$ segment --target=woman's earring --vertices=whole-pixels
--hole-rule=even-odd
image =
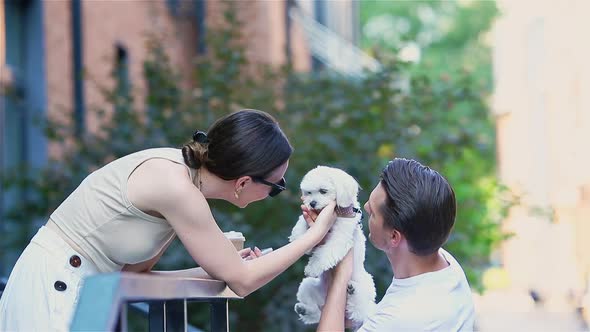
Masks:
[[[236,199],[239,199],[239,194],[237,190],[234,192],[234,194]]]

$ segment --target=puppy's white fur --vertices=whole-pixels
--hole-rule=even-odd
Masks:
[[[338,217],[325,238],[325,242],[308,252],[311,256],[305,270],[306,277],[302,280],[297,293],[298,302],[294,309],[304,323],[309,324],[319,323],[322,307],[324,306],[328,285],[325,273],[339,263],[352,247],[354,252],[354,264],[352,276],[348,286],[348,294],[346,308],[346,315],[348,319],[352,320],[354,325],[359,326],[374,309],[376,292],[372,276],[364,268],[366,239],[359,223],[362,216],[360,212],[360,205],[357,199],[359,186],[354,178],[342,170],[324,166],[318,166],[307,173],[301,183],[302,196],[304,205],[311,209],[320,210],[334,200],[339,207],[345,208],[352,205],[358,211],[353,218]],[[301,214],[288,240],[293,241],[304,233],[308,227],[307,223]]]

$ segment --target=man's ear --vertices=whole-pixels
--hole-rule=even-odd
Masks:
[[[397,248],[401,244],[403,236],[398,230],[394,229],[390,231],[389,236],[389,242],[392,247]]]

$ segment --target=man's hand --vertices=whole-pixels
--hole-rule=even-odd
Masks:
[[[332,276],[329,281],[328,292],[325,303],[318,326],[317,331],[344,331],[346,324],[345,312],[347,296],[349,291],[348,286],[352,273],[353,267],[353,248],[347,254],[331,271]]]
[[[349,291],[348,284],[350,280],[352,275],[354,259],[353,248],[351,248],[345,257],[330,271],[331,275],[329,274],[331,277],[329,281],[330,285],[334,282],[334,287],[345,288]],[[354,328],[354,323],[350,320],[345,318],[345,328]]]
[[[353,248],[351,248],[347,254],[332,270],[332,282],[342,283],[347,284],[350,280],[352,275],[354,259],[352,258],[354,257],[353,252]]]

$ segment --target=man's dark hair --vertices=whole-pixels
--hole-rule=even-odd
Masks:
[[[408,241],[412,253],[423,256],[434,253],[445,243],[454,224],[456,212],[456,204],[454,191],[445,178],[437,172],[415,161],[402,158],[395,158],[386,165],[381,175],[381,183],[387,194],[385,204],[381,206],[386,227],[397,230],[405,236]]]

